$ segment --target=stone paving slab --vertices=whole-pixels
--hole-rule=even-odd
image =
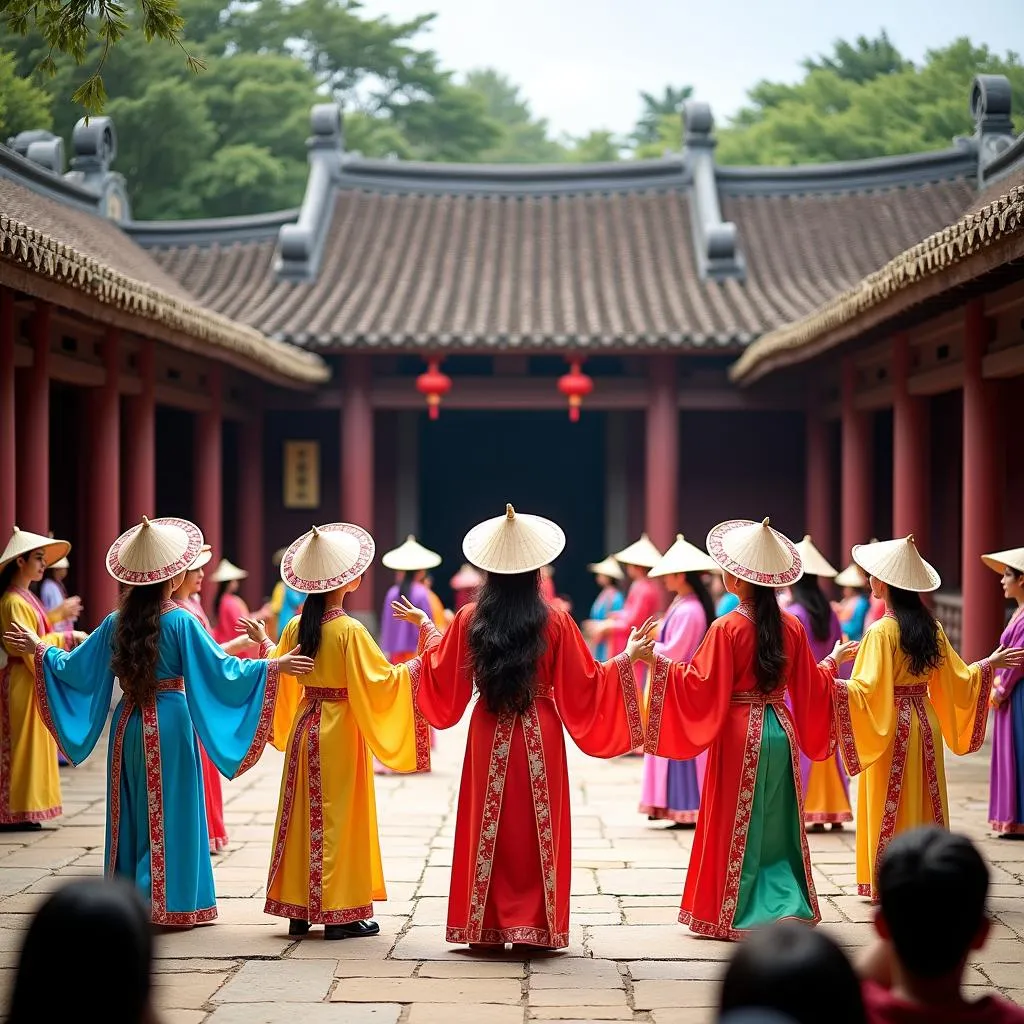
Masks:
[[[245,777],[224,784],[230,849],[214,859],[220,918],[214,925],[159,936],[156,946],[155,1002],[163,1024],[447,1024],[632,1021],[636,1024],[704,1024],[712,1020],[719,981],[733,946],[695,937],[676,923],[693,831],[647,821],[636,812],[642,760],[631,757],[600,763],[569,749],[574,832],[571,946],[565,954],[473,953],[444,941],[449,871],[464,733],[459,727],[440,737],[433,775],[378,777],[378,815],[389,900],[377,905],[380,937],[326,943],[319,928],[301,941],[287,936],[287,922],[263,915],[263,900],[283,757],[271,749]],[[71,878],[102,873],[105,751],[99,749],[83,767],[61,769],[66,815],[37,833],[0,834],[0,1000],[11,983],[22,934],[41,901]],[[953,826],[974,838],[993,867],[993,938],[972,960],[966,980],[973,996],[996,990],[1024,1006],[1024,842],[994,838],[986,826],[988,748],[975,757],[947,759]],[[809,836],[825,929],[853,955],[873,940],[872,907],[854,893],[855,834],[849,829]]]

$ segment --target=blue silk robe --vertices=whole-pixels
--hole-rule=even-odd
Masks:
[[[199,740],[218,770],[229,779],[242,774],[260,758],[271,726],[278,682],[277,661],[243,660],[226,655],[193,615],[168,601],[162,609],[156,694],[142,705],[125,695],[114,710],[109,741],[105,872],[132,879],[150,904],[153,924],[185,927],[213,920],[217,915],[212,867],[209,851]],[[37,700],[44,720],[66,757],[77,766],[93,751],[107,719],[114,679],[110,663],[116,612],[71,653],[40,646],[36,653]]]

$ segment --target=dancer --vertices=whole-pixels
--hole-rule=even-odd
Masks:
[[[266,626],[270,636],[276,640],[290,620],[300,613],[303,596],[287,586],[282,579],[278,578],[273,588],[267,610],[268,614]],[[286,549],[281,547],[272,555],[272,565],[279,576],[281,562]]]
[[[70,567],[68,559],[64,557],[55,562],[45,570],[39,590],[39,598],[53,626],[54,632],[63,633],[73,633],[78,615],[61,616],[69,597],[63,582],[66,578]]]
[[[451,620],[452,614],[445,607],[441,599],[435,592],[433,576],[428,572],[423,578],[423,583],[427,590],[430,603],[431,617],[436,628],[443,633]]]
[[[834,578],[838,573],[823,556],[807,534],[797,546],[805,573],[790,588],[791,600],[786,609],[803,625],[814,658],[820,662],[843,636],[838,619],[818,581],[823,578]],[[845,823],[853,820],[849,796],[849,784],[838,748],[833,756],[823,761],[813,761],[801,752],[801,773],[804,795],[804,821],[815,831],[824,831],[826,823],[834,830],[841,830]]]
[[[582,751],[592,756],[614,757],[643,743],[639,704],[628,661],[653,645],[634,631],[626,653],[605,664],[596,664],[571,616],[547,605],[541,597],[539,571],[562,551],[566,539],[560,528],[548,519],[516,513],[510,504],[505,515],[479,524],[468,533],[462,546],[468,560],[488,574],[477,603],[461,610],[437,647],[424,653],[417,702],[435,728],[448,728],[460,721],[476,690],[480,696],[471,715],[459,797],[446,936],[448,943],[493,946],[509,943],[559,949],[569,944],[569,906],[572,859],[569,793],[563,730],[567,730]],[[421,626],[421,635],[432,644],[438,640],[424,613],[405,600],[395,611]]]
[[[831,690],[837,666],[851,655],[853,644],[837,644],[829,658],[817,665],[800,624],[779,608],[775,589],[792,585],[803,573],[799,554],[790,540],[771,528],[767,519],[760,524],[738,519],[717,525],[708,536],[707,549],[723,571],[727,588],[742,598],[738,610],[713,622],[691,663],[676,663],[655,655],[649,698],[647,752],[675,758],[690,758],[708,749],[701,808],[685,883],[680,920],[698,934],[736,940],[752,929],[787,917],[815,923],[820,919],[802,816],[798,748],[814,760],[823,760],[833,753]],[[790,707],[783,700],[788,688]]]
[[[265,908],[266,914],[289,919],[289,935],[304,936],[312,924],[324,924],[326,940],[377,935],[380,928],[372,919],[374,901],[387,900],[377,829],[371,753],[388,767],[404,773],[429,769],[429,748],[415,733],[413,688],[419,671],[419,659],[391,666],[360,621],[345,614],[344,597],[357,589],[374,556],[374,540],[364,529],[346,522],[315,527],[288,547],[281,564],[281,574],[288,586],[305,595],[302,615],[285,626],[277,652],[296,644],[314,666],[302,687],[286,676],[281,683],[286,704],[297,707],[288,733],[275,724],[273,745],[286,751]],[[269,655],[271,646],[261,623],[245,619],[247,633]]]
[[[718,570],[717,564],[702,550],[689,543],[679,534],[676,541],[657,565],[651,569],[650,578],[662,578],[667,589],[675,595],[661,623],[659,637],[653,651],[673,661],[690,661],[715,616],[713,601],[703,582],[702,574]],[[692,759],[672,760],[647,753],[644,758],[640,812],[652,820],[668,820],[678,825],[693,824],[697,819],[706,757],[703,753]]]
[[[459,571],[450,581],[454,594],[454,607],[456,612],[466,605],[476,600],[477,593],[483,582],[483,578],[471,565],[463,564]]]
[[[233,644],[238,657],[243,658],[255,657],[257,654],[246,640],[244,633],[240,634],[239,624],[242,619],[251,617],[250,611],[239,593],[239,583],[248,577],[248,572],[232,563],[223,557],[209,578],[218,586],[213,603],[213,637],[220,645]]]
[[[966,666],[919,595],[939,588],[940,576],[919,554],[912,535],[901,539],[853,547],[853,558],[870,577],[871,589],[888,605],[886,615],[863,635],[850,680],[836,680],[836,719],[839,742],[847,769],[858,778],[856,875],[859,894],[877,899],[877,867],[892,837],[924,823],[949,827],[942,741],[958,756],[978,750],[984,740],[993,674],[995,669],[1014,668],[1024,663],[1024,649],[999,647],[987,659]]]
[[[132,879],[149,903],[151,919],[157,925],[188,927],[217,917],[197,736],[220,772],[231,779],[250,768],[262,753],[271,719],[279,672],[304,673],[312,669],[312,661],[291,651],[275,661],[241,660],[225,655],[192,615],[169,600],[181,576],[199,554],[204,540],[197,526],[183,519],[145,519],[115,541],[106,556],[107,571],[126,587],[119,610],[109,614],[97,630],[70,654],[44,645],[33,631],[17,624],[3,637],[6,646],[34,659],[39,712],[69,760],[78,765],[92,752],[107,720],[115,675],[124,691],[111,720],[107,780],[106,873]]]
[[[595,575],[597,585],[601,588],[591,607],[589,619],[584,623],[583,632],[591,641],[595,660],[604,661],[608,656],[608,643],[606,639],[595,639],[597,632],[593,624],[603,622],[611,615],[621,610],[624,604],[624,598],[619,585],[624,577],[623,571],[613,557],[609,556],[602,561],[588,566],[588,570]]]
[[[990,783],[989,825],[999,835],[1024,834],[1024,688],[1019,685],[1024,672],[1019,666],[998,672],[990,700],[994,707]],[[1006,647],[1024,647],[1024,547],[981,556],[983,562],[990,568],[1001,574],[1001,585],[1005,597],[1017,605],[1000,639],[1000,644]]]
[[[59,817],[62,811],[57,748],[39,713],[34,696],[36,680],[33,659],[5,642],[0,663],[0,831],[33,831],[41,828],[41,822]],[[0,629],[5,635],[19,625],[37,633],[44,642],[69,650],[87,635],[81,632],[58,632],[51,622],[76,617],[82,608],[78,597],[69,598],[48,612],[29,589],[31,584],[42,579],[45,569],[65,557],[70,550],[69,543],[15,528],[0,559]]]
[[[607,639],[610,645],[610,651],[617,654],[623,650],[630,631],[649,618],[656,618],[662,606],[661,595],[657,586],[649,577],[649,570],[660,561],[662,555],[644,532],[638,540],[615,555],[616,561],[623,565],[630,582],[623,608],[618,612],[612,614],[596,627],[595,634],[600,639]],[[644,666],[638,662],[634,667],[638,687],[643,688]]]
[[[870,607],[868,581],[857,564],[853,563],[835,576],[834,583],[843,589],[843,598],[835,607],[844,636],[849,640],[859,641],[863,636]]]

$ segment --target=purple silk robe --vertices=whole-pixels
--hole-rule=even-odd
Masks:
[[[998,671],[993,694],[1002,700],[1001,706],[992,712],[992,750],[990,770],[990,791],[989,822],[992,830],[1000,834],[1024,833],[1024,687],[1018,685],[1024,673],[1021,668],[1010,668]],[[1024,646],[1024,609],[1019,609],[1002,633],[1000,643],[1005,646],[1016,647]]]
[[[392,601],[397,600],[400,592],[399,584],[395,584],[388,591],[384,601],[381,618],[379,645],[384,654],[393,661],[396,655],[412,655],[416,653],[419,636],[419,627],[411,623],[396,619],[391,610]],[[414,582],[409,587],[408,596],[411,603],[426,613],[429,619],[434,620],[427,588],[422,583]]]

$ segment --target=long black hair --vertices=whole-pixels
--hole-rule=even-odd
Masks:
[[[805,574],[789,587],[793,602],[803,607],[808,613],[812,636],[819,641],[827,640],[830,634],[831,616],[831,607],[816,577]]]
[[[0,596],[10,588],[19,569],[18,561],[15,557],[0,573]]]
[[[752,584],[751,588],[757,634],[757,645],[756,662],[754,668],[758,691],[764,694],[771,694],[780,685],[786,663],[783,641],[783,628],[782,617],[776,593],[772,588]]]
[[[127,587],[123,592],[112,643],[111,668],[119,680],[123,691],[138,703],[142,703],[155,692],[157,684],[156,670],[159,652],[160,624],[164,587],[163,582],[138,586]]]
[[[898,623],[900,632],[900,647],[909,660],[911,675],[916,678],[924,676],[941,666],[942,656],[939,641],[939,626],[934,617],[925,606],[918,593],[889,585],[889,606]]]
[[[36,914],[26,934],[20,953],[17,974],[8,1007],[8,1024],[33,1024],[46,1016],[53,1020],[68,1019],[88,1006],[103,1007],[98,1015],[109,1024],[137,1024],[145,1019],[150,998],[153,943],[149,918],[133,886],[120,879],[87,878],[71,882],[50,896]],[[54,985],[54,951],[66,946],[76,951],[61,967],[61,983]],[[117,973],[117,984],[110,984],[112,965]]]
[[[315,658],[320,648],[322,629],[322,621],[326,606],[326,595],[322,593],[308,593],[305,598],[302,608],[298,630],[298,637],[301,654],[306,657]]]
[[[713,600],[704,581],[702,573],[694,571],[685,574],[686,581],[691,588],[695,597],[699,600],[706,617],[707,627],[715,620],[715,608]]]
[[[539,571],[511,575],[489,574],[479,591],[468,633],[468,644],[475,684],[488,710],[495,714],[510,711],[521,713],[527,709],[534,699],[537,665],[546,648],[545,626],[549,615],[549,608],[541,596]]]

